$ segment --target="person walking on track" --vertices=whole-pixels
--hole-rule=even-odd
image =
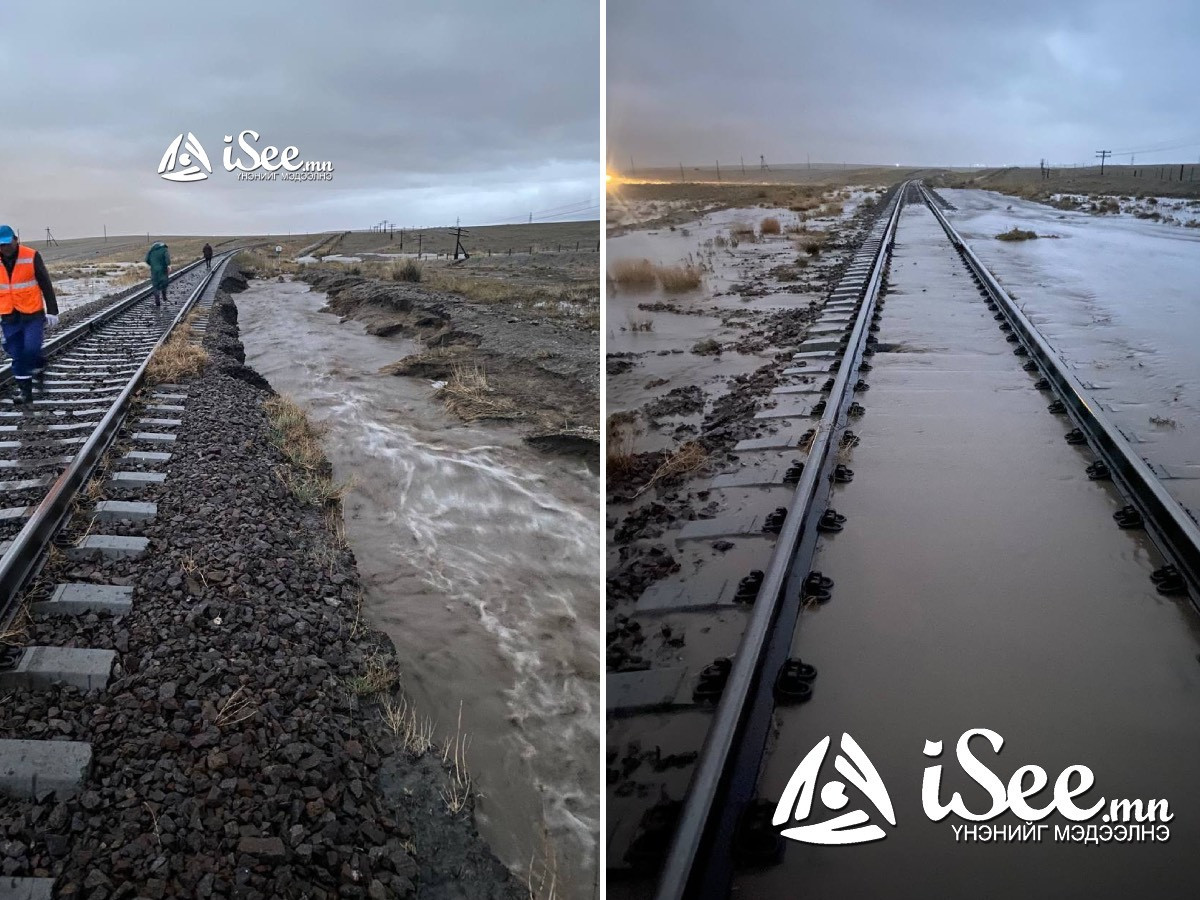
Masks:
[[[155,306],[158,307],[166,301],[171,259],[167,245],[161,241],[153,243],[144,260],[150,267],[151,279],[155,300]]]
[[[208,270],[211,270],[211,264],[213,256],[213,247],[207,242],[203,247],[202,253]]]
[[[33,388],[35,380],[40,394],[44,391],[44,375],[45,361],[42,348],[45,327],[55,328],[58,324],[58,305],[47,268],[39,252],[21,244],[10,225],[0,225],[0,328],[3,334],[5,348],[11,359],[12,372],[19,391],[13,404],[29,406],[33,401]]]

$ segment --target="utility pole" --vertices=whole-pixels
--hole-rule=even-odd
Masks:
[[[740,157],[741,171],[744,178],[746,174],[744,162],[744,157]]]
[[[720,171],[719,160],[716,160],[716,170],[717,178],[719,185],[721,182],[721,175]]]
[[[46,242],[47,246],[56,245],[59,243],[52,236],[50,228],[47,225],[46,232]]]
[[[684,172],[683,167],[681,161],[679,165],[680,173],[680,177],[681,183],[684,183],[685,178],[684,177]]]
[[[107,243],[107,234],[106,225],[103,226],[104,230],[104,242]]]
[[[469,259],[469,255],[461,243],[461,237],[467,233],[462,230],[460,223],[460,219],[456,219],[456,229],[453,233],[456,238],[456,243],[454,253],[454,260],[458,260],[460,251],[462,252],[464,261]]]
[[[636,177],[636,169],[634,163],[634,159],[631,154],[630,159],[630,171],[631,177]]]
[[[1101,167],[1100,174],[1104,175],[1104,164],[1107,157],[1111,155],[1111,151],[1107,150],[1099,150],[1094,153],[1101,161]]]

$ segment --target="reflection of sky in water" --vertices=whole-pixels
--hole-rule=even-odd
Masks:
[[[944,190],[942,195],[959,209],[949,214],[953,224],[998,277],[1115,423],[1138,439],[1138,452],[1152,461],[1172,465],[1200,465],[1200,354],[1195,351],[1200,322],[1196,286],[1200,273],[1200,235],[1195,230],[1121,216],[1100,216],[1063,211],[1010,197],[981,191]],[[1200,509],[1200,480],[1169,480],[1166,487],[1188,506]],[[996,242],[993,236],[1015,225],[1036,231],[1042,238],[1019,243]]]

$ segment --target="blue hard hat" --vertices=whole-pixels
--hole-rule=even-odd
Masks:
[[[14,231],[9,225],[0,225],[0,244],[5,244],[12,243],[16,238]]]

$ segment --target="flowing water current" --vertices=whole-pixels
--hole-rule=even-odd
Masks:
[[[326,299],[299,282],[254,282],[237,300],[247,363],[329,428],[324,444],[337,478],[352,483],[344,503],[347,533],[363,580],[370,623],[388,634],[398,649],[405,695],[436,724],[438,738],[454,737],[460,719],[470,741],[468,761],[478,794],[476,815],[482,833],[503,861],[520,869],[547,852],[543,828],[557,861],[559,896],[591,897],[596,876],[599,815],[599,498],[597,473],[581,460],[548,456],[526,447],[514,431],[459,423],[445,414],[428,381],[377,374],[379,368],[417,350],[409,341],[367,335],[361,325],[320,311]]]

